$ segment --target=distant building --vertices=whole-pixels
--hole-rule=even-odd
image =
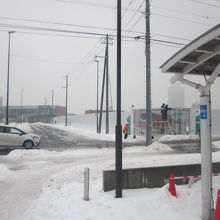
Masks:
[[[184,87],[180,87],[179,85],[175,85],[173,86],[168,88],[168,106],[172,108],[184,108],[185,106],[185,100]]]
[[[66,115],[65,114],[65,107],[61,106],[54,106],[53,110],[51,105],[39,105],[37,106],[23,106],[21,111],[21,106],[10,106],[9,109],[9,122],[15,122],[19,123],[22,121],[31,123],[36,122],[51,123],[52,119],[52,117],[57,117]],[[5,117],[6,107],[4,106],[3,105],[0,109],[0,122],[4,122],[5,121]],[[22,111],[22,116],[21,114]]]
[[[97,110],[87,110],[83,113],[86,114],[93,114],[97,113]],[[114,110],[109,110],[109,112],[114,112]],[[105,110],[101,111],[104,113],[107,111]],[[100,110],[98,110],[98,113],[100,113]]]

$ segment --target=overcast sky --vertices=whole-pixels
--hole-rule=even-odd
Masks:
[[[65,105],[65,80],[64,75],[69,75],[69,113],[82,113],[86,110],[96,108],[96,64],[93,59],[95,55],[103,56],[105,47],[100,36],[95,36],[61,32],[52,32],[40,30],[18,29],[10,25],[17,25],[73,31],[92,32],[106,34],[116,34],[115,30],[111,30],[116,28],[116,0],[14,0],[0,0],[0,95],[6,104],[6,87],[8,40],[8,31],[16,31],[11,37],[10,87],[10,105],[20,105],[21,93],[21,88],[24,89],[24,105],[34,105],[45,104],[45,96],[48,104],[51,104],[51,89],[55,92],[55,105]],[[220,0],[209,0],[209,6],[205,0],[151,0],[151,35],[153,39],[186,44],[220,22]],[[145,46],[142,40],[131,39],[122,43],[122,109],[129,110],[133,104],[136,108],[145,108]],[[152,41],[151,47],[152,71],[152,108],[160,107],[162,102],[167,102],[167,90],[170,85],[169,80],[173,74],[163,74],[159,68],[167,59],[180,49],[181,45]],[[145,29],[145,17],[143,13],[145,9],[145,1],[141,0],[122,0],[123,12],[122,25],[124,30],[128,30],[133,32],[123,32],[123,36],[143,36]],[[116,38],[114,38],[109,49],[109,72],[111,81],[113,108],[116,109]],[[185,86],[186,106],[190,107],[192,103],[198,100],[199,94],[193,89]],[[220,103],[218,98],[220,81],[218,79],[212,89],[214,108],[220,108]],[[102,79],[103,61],[100,57],[100,85]],[[67,24],[65,25],[51,24],[50,22]],[[199,77],[192,77],[193,80],[200,80]],[[79,25],[85,27],[74,26]]]

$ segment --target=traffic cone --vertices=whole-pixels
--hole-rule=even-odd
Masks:
[[[220,190],[219,188],[217,196],[216,207],[215,211],[214,220],[220,220]]]
[[[170,174],[169,183],[169,188],[168,189],[171,194],[176,197],[177,197],[175,184],[174,175],[173,173]]]

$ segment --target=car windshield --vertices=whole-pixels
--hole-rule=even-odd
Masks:
[[[29,133],[25,131],[20,129],[21,128],[15,128],[23,134],[27,134]]]

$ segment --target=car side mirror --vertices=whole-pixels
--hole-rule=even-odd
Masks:
[[[24,134],[21,133],[18,135],[22,136]]]

